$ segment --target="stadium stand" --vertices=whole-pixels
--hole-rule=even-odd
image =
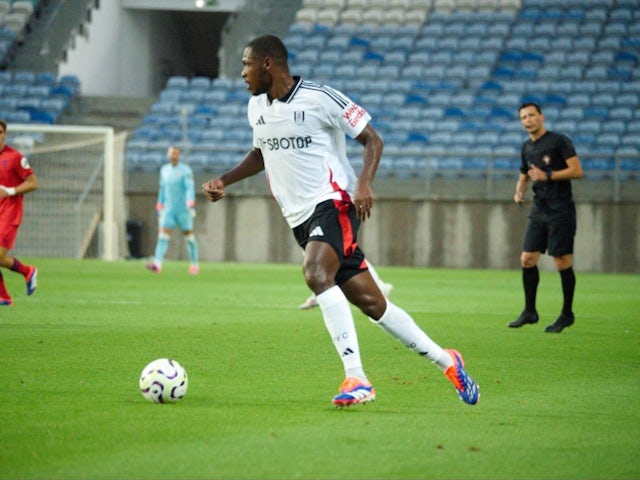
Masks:
[[[78,78],[74,76],[63,76],[59,78],[52,72],[35,72],[23,70],[0,70],[0,117],[14,123],[28,123],[51,124],[58,122],[63,112],[68,108],[71,100],[81,92]],[[7,1],[0,1],[0,64],[4,65],[7,57],[28,32],[29,25],[32,19],[38,12],[41,5],[40,0],[21,0]],[[22,134],[21,141],[28,140],[29,134]],[[33,134],[33,141],[40,141],[40,136]],[[9,140],[13,140],[10,133]]]
[[[291,72],[338,88],[368,109],[385,141],[385,158],[391,163],[379,172],[380,176],[417,177],[443,174],[476,177],[505,169],[513,172],[513,156],[525,136],[517,120],[517,108],[521,102],[534,101],[542,105],[550,126],[571,135],[579,152],[598,151],[592,165],[599,175],[608,175],[623,164],[623,156],[640,152],[640,86],[640,10],[633,0],[567,0],[561,3],[549,0],[304,0],[284,40],[290,50]],[[181,119],[182,129],[175,139],[200,152],[197,163],[199,170],[218,170],[217,157],[226,165],[230,156],[246,151],[252,135],[244,117],[248,95],[241,80],[215,79],[211,81],[172,77],[150,112]],[[143,121],[126,146],[129,170],[143,169],[136,159],[153,147],[143,147],[139,140],[148,138],[155,128],[166,130],[166,126]],[[221,128],[224,134],[209,143],[211,151],[200,147],[205,132]],[[210,108],[196,123],[190,119],[197,108]],[[637,173],[637,164],[626,160],[625,171]],[[438,151],[439,162],[428,156]]]
[[[8,119],[8,121],[24,123],[41,123],[52,124],[57,122],[61,114],[68,108],[71,101],[79,92],[80,85],[76,76],[64,76],[57,78],[54,74],[47,72],[36,73],[25,71],[0,71],[0,90],[2,97],[0,104],[0,117]]]

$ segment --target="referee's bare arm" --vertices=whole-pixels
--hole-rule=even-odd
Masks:
[[[514,197],[514,203],[521,204],[525,202],[525,198],[524,197],[525,193],[528,189],[529,185],[529,176],[520,172],[516,186]]]
[[[570,180],[583,178],[583,170],[578,156],[574,156],[569,158],[565,161],[567,165],[566,169],[552,171],[549,180],[554,181]]]

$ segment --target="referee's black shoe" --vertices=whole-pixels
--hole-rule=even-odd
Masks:
[[[508,324],[508,327],[513,328],[518,328],[526,324],[533,324],[537,323],[539,319],[538,315],[536,311],[531,312],[524,310],[517,319]]]
[[[560,333],[563,329],[572,325],[575,321],[573,313],[566,313],[562,312],[555,322],[545,328],[545,332],[550,333]]]

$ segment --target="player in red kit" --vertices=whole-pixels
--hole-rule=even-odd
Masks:
[[[5,144],[7,123],[0,119],[0,266],[21,274],[25,277],[27,295],[31,295],[35,292],[37,285],[37,267],[23,264],[17,259],[7,254],[14,246],[17,234],[23,215],[23,195],[38,188],[37,180],[28,162],[27,158],[15,149]],[[13,301],[6,288],[2,274],[2,270],[0,268],[0,306],[11,306]]]

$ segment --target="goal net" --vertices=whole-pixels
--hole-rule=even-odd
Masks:
[[[28,159],[38,181],[39,189],[25,196],[23,221],[16,242],[15,253],[21,256],[75,258],[79,259],[91,257],[114,260],[122,257],[126,247],[126,210],[124,194],[123,164],[122,159],[126,134],[116,135],[111,127],[64,126],[9,124],[7,128],[8,137],[6,143],[21,151]]]

